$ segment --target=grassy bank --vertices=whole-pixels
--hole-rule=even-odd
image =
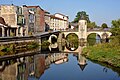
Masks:
[[[85,56],[87,57],[85,58],[88,58],[92,60],[106,63],[115,67],[120,67],[120,46],[116,45],[113,43],[106,43],[102,44],[98,44],[93,46],[89,46],[83,49],[83,53],[81,53]]]

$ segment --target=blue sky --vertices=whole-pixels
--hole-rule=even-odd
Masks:
[[[91,21],[95,21],[97,25],[99,25],[100,26],[103,22],[104,24],[104,22],[108,24],[108,26],[111,26],[111,21],[114,20],[120,19],[120,0],[73,0],[75,1],[71,0],[0,0],[0,4],[12,4],[20,6],[24,4],[27,5],[38,5],[45,10],[49,11],[52,14],[57,13],[61,13],[69,16],[69,21],[73,21],[78,11],[86,11],[89,16],[89,17]]]

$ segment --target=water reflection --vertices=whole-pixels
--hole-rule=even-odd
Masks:
[[[85,80],[119,80],[120,78],[120,77],[117,73],[106,67],[92,62],[86,59],[85,57],[81,56],[81,53],[84,46],[78,46],[78,48],[74,51],[68,51],[68,49],[63,45],[62,44],[60,48],[60,46],[61,42],[57,47],[59,49],[58,52],[51,52],[52,50],[44,53],[45,52],[40,52],[40,54],[37,54],[24,57],[16,58],[8,60],[1,61],[0,72],[0,79],[3,80],[59,80],[80,80],[78,79]]]
[[[87,64],[86,59],[86,58],[79,54],[78,55],[78,64],[83,72],[83,70],[84,70]]]

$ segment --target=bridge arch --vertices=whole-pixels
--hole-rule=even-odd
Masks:
[[[99,36],[100,39],[102,39],[101,35],[97,33],[91,33],[87,35],[87,40],[89,36],[93,34],[97,34],[95,35]]]
[[[66,38],[67,42],[66,40],[66,48],[71,51],[75,51],[78,47],[78,39],[79,39],[78,35],[74,33],[71,33],[67,35]]]
[[[0,26],[0,37],[2,37],[2,28]]]
[[[77,35],[78,39],[79,37],[79,33],[77,32],[64,32],[63,34],[65,39],[68,35],[73,34]]]
[[[106,31],[108,32],[102,31],[91,31],[87,32],[87,38],[88,36],[89,35],[93,33],[98,34],[99,35],[101,39],[105,39],[106,36],[107,36],[108,39],[112,34],[113,33]],[[103,37],[104,35],[105,37]]]
[[[3,61],[1,62],[0,63],[0,70],[3,70],[5,67],[5,63],[7,62]]]
[[[55,39],[57,43],[57,38],[59,38],[55,35],[53,34],[51,35],[50,36],[48,40],[49,43],[53,43],[54,40],[51,39]]]

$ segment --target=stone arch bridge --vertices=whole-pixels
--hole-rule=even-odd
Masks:
[[[110,37],[112,34],[112,33],[107,30],[98,30],[100,29],[96,30],[92,29],[93,30],[87,30],[86,34],[85,38],[86,36],[86,40],[88,36],[93,33],[98,34],[96,35],[100,36],[101,39],[105,39]],[[79,36],[82,35],[78,33],[80,32],[74,31],[66,31],[62,32],[62,33],[66,39],[67,35],[68,35],[72,33],[77,35],[80,40]]]

